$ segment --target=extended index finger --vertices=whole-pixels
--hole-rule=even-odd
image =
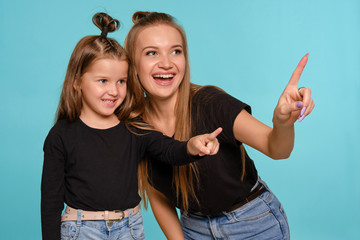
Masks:
[[[298,65],[294,71],[289,81],[288,86],[293,86],[297,87],[299,80],[304,68],[305,68],[306,64],[307,63],[309,54],[307,53],[300,61]]]
[[[211,140],[216,138],[222,131],[222,128],[220,127],[218,128],[209,135],[209,139]]]

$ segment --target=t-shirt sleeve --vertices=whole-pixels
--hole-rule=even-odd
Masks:
[[[163,162],[172,165],[184,165],[202,158],[203,157],[189,155],[187,152],[187,141],[179,141],[165,135],[158,131],[152,130],[141,130],[137,129],[136,131],[141,142],[141,149],[144,157],[149,157]]]
[[[41,188],[41,214],[42,234],[43,240],[51,240],[60,239],[61,213],[64,207],[64,180],[65,156],[63,143],[57,127],[53,127],[50,131],[44,143],[43,149],[44,153],[44,160],[42,177]]]
[[[234,140],[233,128],[234,122],[239,113],[244,110],[248,111],[251,115],[251,110],[250,106],[243,102],[228,94],[224,91],[216,87],[211,86],[207,86],[200,89],[193,98],[192,111],[193,126],[197,126],[193,130],[193,135],[196,135],[205,133],[209,133],[215,130],[216,128],[221,127],[223,128],[223,132],[218,136],[221,137],[226,138],[226,140]]]

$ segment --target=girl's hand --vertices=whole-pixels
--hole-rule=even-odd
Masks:
[[[280,97],[277,105],[274,111],[273,121],[274,125],[279,126],[289,126],[294,124],[298,118],[300,123],[306,116],[310,114],[313,109],[315,105],[311,96],[311,89],[302,87],[300,88],[297,87],[300,77],[305,66],[307,62],[309,54],[306,54],[301,60],[293,73],[291,78],[285,89]]]
[[[209,134],[205,134],[196,136],[191,138],[188,142],[187,145],[188,153],[191,155],[197,155],[201,156],[208,155],[216,155],[219,149],[219,143],[216,137],[222,132],[222,128],[220,127],[217,129],[213,132]]]

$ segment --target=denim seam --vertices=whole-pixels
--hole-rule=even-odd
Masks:
[[[139,238],[136,236],[133,228],[135,225],[133,224],[136,220],[133,221],[132,209],[131,211],[130,209],[129,216],[129,222],[128,220],[129,224],[130,234],[132,238],[136,240],[138,239],[145,239],[140,237],[141,238]],[[140,218],[142,218],[141,214],[139,217]],[[139,210],[138,214],[140,212]],[[142,223],[141,225],[143,225]]]
[[[208,218],[210,229],[212,231],[210,231],[214,238],[216,239],[216,235],[213,233],[216,233],[216,231],[214,231],[210,217],[208,215],[207,219]]]
[[[282,226],[281,222],[278,217],[273,211],[272,208],[268,202],[266,201],[271,195],[272,195],[273,199],[275,196],[273,196],[275,195],[270,194],[268,198],[265,200],[265,199],[260,198],[269,208],[272,212],[273,215],[277,221],[281,230],[283,237],[284,240],[285,236],[285,232],[283,228],[283,224]],[[268,192],[272,193],[270,191]],[[280,212],[280,209],[279,210]]]

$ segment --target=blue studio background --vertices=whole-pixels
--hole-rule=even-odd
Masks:
[[[192,81],[198,84],[215,84],[252,106],[254,116],[271,126],[272,112],[282,91],[301,57],[309,52],[310,58],[298,85],[311,87],[316,105],[315,111],[301,123],[296,123],[296,144],[290,159],[281,161],[274,161],[247,147],[261,175],[281,200],[288,215],[293,240],[327,240],[360,239],[360,159],[359,155],[360,81],[360,0],[305,0],[301,1],[271,0],[194,1],[146,0],[68,0],[56,1],[36,0],[28,1],[22,0],[0,1],[0,70],[1,76],[0,117],[0,162],[0,206],[2,215],[0,221],[0,239],[41,239],[40,212],[40,185],[43,158],[42,147],[44,139],[52,126],[62,84],[70,55],[77,41],[85,35],[99,34],[98,29],[91,23],[92,14],[103,10],[122,21],[121,30],[109,35],[122,43],[132,24],[131,17],[136,10],[160,11],[168,13],[176,17],[187,33],[191,65]],[[146,239],[165,239],[151,212],[143,210]]]

